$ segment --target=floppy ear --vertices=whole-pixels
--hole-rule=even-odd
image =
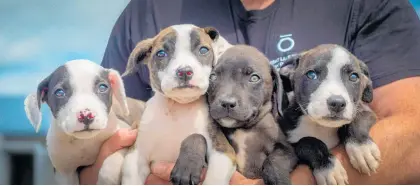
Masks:
[[[293,91],[293,78],[295,71],[299,64],[302,54],[297,54],[283,62],[283,63],[280,67],[279,74],[281,78],[283,81],[283,87],[285,92],[289,92]]]
[[[152,46],[154,39],[155,38],[148,38],[150,39],[146,39],[138,43],[131,53],[128,59],[126,70],[123,74],[122,76],[125,76],[132,73],[136,72],[139,64],[142,63],[146,63],[148,56],[150,56],[151,50],[152,50]]]
[[[27,117],[34,128],[36,132],[38,132],[41,125],[42,115],[42,114],[40,110],[41,108],[41,104],[47,100],[48,91],[48,87],[51,75],[39,83],[39,84],[37,88],[37,92],[35,95],[34,93],[30,94],[25,98],[24,103],[24,107],[26,114]]]
[[[371,81],[368,67],[365,63],[359,60],[359,62],[363,75],[365,76],[366,82],[362,95],[362,101],[368,103],[372,102],[373,98],[373,88],[372,81]]]
[[[215,57],[213,65],[215,65],[216,64],[218,59],[226,50],[232,46],[225,38],[221,36],[219,32],[213,27],[205,27],[204,29],[203,27],[205,34],[206,32],[213,41],[212,47],[214,51]]]
[[[288,101],[287,96],[284,91],[283,86],[282,79],[281,79],[279,74],[276,69],[273,65],[270,65],[271,76],[273,80],[273,88],[272,97],[273,109],[272,107],[273,114],[276,118],[277,114],[280,114],[280,116],[283,116],[283,108],[286,108],[288,104]]]
[[[125,92],[124,84],[120,75],[118,71],[111,69],[107,69],[108,73],[108,79],[112,88],[113,94],[118,102],[123,111],[124,115],[127,116],[129,115],[129,111],[128,107],[127,100]]]

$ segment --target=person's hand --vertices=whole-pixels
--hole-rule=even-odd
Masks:
[[[147,179],[145,184],[153,184],[166,185],[171,184],[170,179],[170,175],[172,170],[174,166],[174,163],[164,163],[158,162],[160,163],[153,163],[151,167],[151,173]],[[308,166],[303,165],[299,165],[291,174],[291,178],[292,184],[296,184],[303,185],[307,184],[309,185],[313,185],[316,183],[311,171]],[[249,179],[243,176],[243,175],[236,171],[233,175],[230,181],[230,184],[235,185],[264,185],[262,179]],[[205,170],[203,170],[201,177],[201,182],[204,180]]]
[[[310,169],[307,165],[298,165],[292,172],[290,175],[291,181],[293,185],[316,185],[316,181]]]
[[[82,169],[79,176],[79,180],[80,184],[85,184],[92,185],[96,184],[100,168],[103,162],[108,156],[121,149],[133,145],[136,139],[137,133],[137,129],[132,130],[130,129],[119,129],[115,134],[105,141],[101,148],[97,158],[94,164],[86,167]]]
[[[173,163],[156,162],[151,165],[151,173],[148,177],[146,181],[146,184],[155,185],[157,184],[162,185],[168,185],[172,184],[170,181],[170,175],[173,168],[175,164]],[[236,171],[233,175],[230,181],[230,184],[235,185],[259,185],[263,184],[262,180],[260,179],[248,179],[243,176],[243,175]],[[201,177],[200,184],[204,180],[206,171],[204,168]]]

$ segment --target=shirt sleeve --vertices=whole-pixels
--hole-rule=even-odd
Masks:
[[[420,75],[420,21],[413,7],[408,0],[359,0],[359,4],[355,3],[354,8],[359,10],[358,16],[354,17],[350,20],[354,22],[353,32],[349,36],[352,46],[351,48],[354,54],[368,65],[373,83],[374,88],[402,79]]]
[[[105,68],[111,68],[117,70],[121,74],[124,72],[127,64],[128,58],[135,45],[136,41],[133,42],[132,37],[132,19],[141,19],[142,17],[136,16],[141,14],[142,10],[139,10],[145,6],[140,5],[145,1],[130,1],[117,20],[113,28],[109,38],[108,43],[106,47],[101,65]],[[132,98],[141,100],[146,102],[151,96],[151,89],[148,82],[148,73],[147,68],[142,67],[138,73],[134,73],[130,75],[123,77],[123,81],[125,86],[127,96]],[[140,34],[141,28],[136,28],[136,34]]]

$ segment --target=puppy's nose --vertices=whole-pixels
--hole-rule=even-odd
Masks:
[[[223,99],[219,102],[221,102],[221,106],[226,109],[229,109],[227,110],[235,108],[237,104],[237,100],[234,98],[226,98],[224,99]]]
[[[327,100],[327,104],[330,111],[338,113],[339,112],[343,111],[346,105],[346,101],[345,100],[342,96],[335,95],[330,97]]]
[[[85,110],[79,112],[78,119],[78,121],[85,124],[86,125],[90,125],[94,120],[95,116],[89,109],[85,109]]]
[[[186,81],[190,80],[193,76],[193,69],[189,66],[185,66],[187,67],[181,67],[176,70],[176,76],[181,80]]]

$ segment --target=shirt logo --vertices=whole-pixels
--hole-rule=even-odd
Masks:
[[[279,36],[279,40],[276,45],[277,49],[280,54],[280,57],[270,61],[271,64],[278,69],[279,69],[283,62],[296,55],[295,53],[291,53],[295,45],[295,42],[292,36],[292,34],[285,34]]]

